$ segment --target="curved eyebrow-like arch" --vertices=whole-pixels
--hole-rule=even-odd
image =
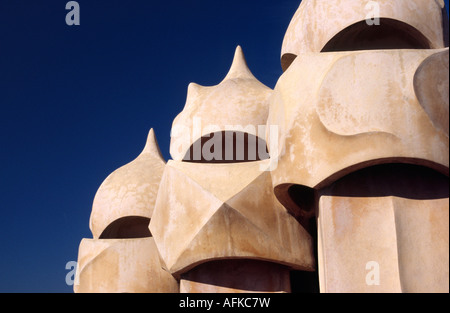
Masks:
[[[368,25],[365,20],[361,21],[349,26],[337,34],[326,43],[321,52],[353,51],[362,50],[380,50],[403,49],[432,49],[431,44],[427,38],[418,30],[413,26],[397,20],[386,18],[380,18],[380,25]]]
[[[102,233],[98,239],[125,239],[146,238],[152,236],[149,227],[150,219],[145,217],[137,216],[127,216],[118,219],[109,224]]]
[[[251,162],[269,159],[269,155],[266,141],[254,135],[237,131],[223,131],[210,134],[199,139],[192,145],[186,153],[183,159],[183,162],[197,163],[214,163],[218,164]],[[207,149],[208,155],[205,155],[205,149]]]

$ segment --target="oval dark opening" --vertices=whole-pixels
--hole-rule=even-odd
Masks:
[[[123,217],[118,219],[113,222],[104,230],[100,236],[100,239],[129,239],[146,238],[152,236],[148,226],[149,226],[150,220],[149,218],[136,216],[129,216],[127,217]]]
[[[183,162],[198,163],[238,163],[258,161],[268,159],[270,158],[265,140],[253,135],[243,132],[223,131],[210,134],[199,139],[194,143],[186,153]]]
[[[430,41],[419,31],[415,28],[405,23],[396,20],[385,18],[380,18],[380,25],[369,25],[364,21],[356,23],[346,28],[333,37],[323,48],[321,52],[355,51],[360,50],[379,50],[402,49],[431,49]]]
[[[441,199],[449,197],[449,181],[448,177],[430,168],[418,165],[395,163],[385,164],[377,165],[362,169],[344,176],[321,191],[321,195],[328,195],[348,197],[383,197],[392,196],[409,199],[420,200]]]

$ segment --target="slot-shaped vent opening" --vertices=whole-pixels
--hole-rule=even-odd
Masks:
[[[110,224],[105,229],[100,236],[100,239],[127,239],[146,238],[152,236],[149,227],[150,219],[145,217],[135,216],[126,216],[128,217],[123,217],[116,220]]]
[[[323,48],[321,52],[355,51],[362,50],[379,50],[402,49],[428,49],[432,48],[430,42],[422,33],[412,26],[397,20],[385,18],[381,18],[378,25],[370,25],[365,21],[358,22],[346,28],[333,37]]]
[[[243,132],[227,131],[223,131],[210,134],[199,139],[192,145],[185,155],[183,159],[184,162],[198,163],[239,163],[257,161],[269,159],[269,155],[267,147],[266,141],[256,136]]]

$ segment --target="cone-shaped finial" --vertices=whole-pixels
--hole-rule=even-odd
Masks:
[[[164,160],[163,156],[162,155],[158,144],[156,138],[155,133],[153,128],[151,128],[151,129],[148,136],[146,144],[141,154],[152,154]]]
[[[94,199],[90,221],[90,228],[95,239],[102,238],[106,239],[110,236],[116,236],[113,231],[116,226],[108,229],[115,222],[125,217],[142,217],[151,219],[153,212],[160,182],[165,168],[165,162],[160,152],[153,128],[149,133],[146,145],[141,154],[131,162],[121,167],[116,170],[106,178],[98,190]]]
[[[241,47],[242,46],[237,46],[234,57],[232,65],[227,75],[224,80],[224,81],[229,79],[242,78],[254,79],[255,77],[254,76],[248,67],[243,51]]]

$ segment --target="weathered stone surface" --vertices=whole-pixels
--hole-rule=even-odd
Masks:
[[[420,103],[415,92],[420,81],[425,85],[434,82],[416,79],[416,89],[413,85],[416,71],[423,72],[421,65],[429,57],[443,53],[447,50],[389,50],[385,51],[344,52],[320,54],[312,53],[304,54],[293,63],[289,69],[280,79],[275,89],[268,124],[278,126],[278,166],[272,173],[274,187],[289,183],[297,184],[314,188],[325,184],[330,180],[371,164],[391,162],[404,162],[424,164],[448,175],[449,157],[448,133],[445,128],[436,123],[424,109],[423,106],[443,108],[435,110],[444,112],[448,106],[448,90],[432,86],[438,93]],[[442,85],[448,85],[448,76],[440,75],[443,80]],[[448,64],[445,58],[440,61]],[[271,153],[272,158],[277,157]]]
[[[447,49],[430,56],[421,63],[414,76],[414,87],[416,96],[420,104],[427,114],[436,129],[440,130],[449,135],[449,50]]]
[[[348,175],[320,191],[318,204],[319,268],[321,292],[449,292],[449,201],[448,178],[431,170],[416,166],[391,164],[368,168]]]
[[[158,251],[154,242],[153,238],[145,238],[141,239],[99,240],[91,240],[85,239],[80,243],[78,262],[78,267],[74,289],[77,293],[178,293],[179,289],[177,281],[168,273],[162,269],[159,259]]]
[[[270,160],[257,162],[230,164],[193,164],[173,161],[169,161],[164,172],[160,190],[150,228],[167,270],[173,274],[178,275],[187,271],[197,265],[208,261],[229,258],[242,258],[263,260],[284,264],[292,268],[304,270],[314,270],[314,260],[311,236],[304,229],[276,200],[273,194],[270,173],[261,170],[269,166]]]

